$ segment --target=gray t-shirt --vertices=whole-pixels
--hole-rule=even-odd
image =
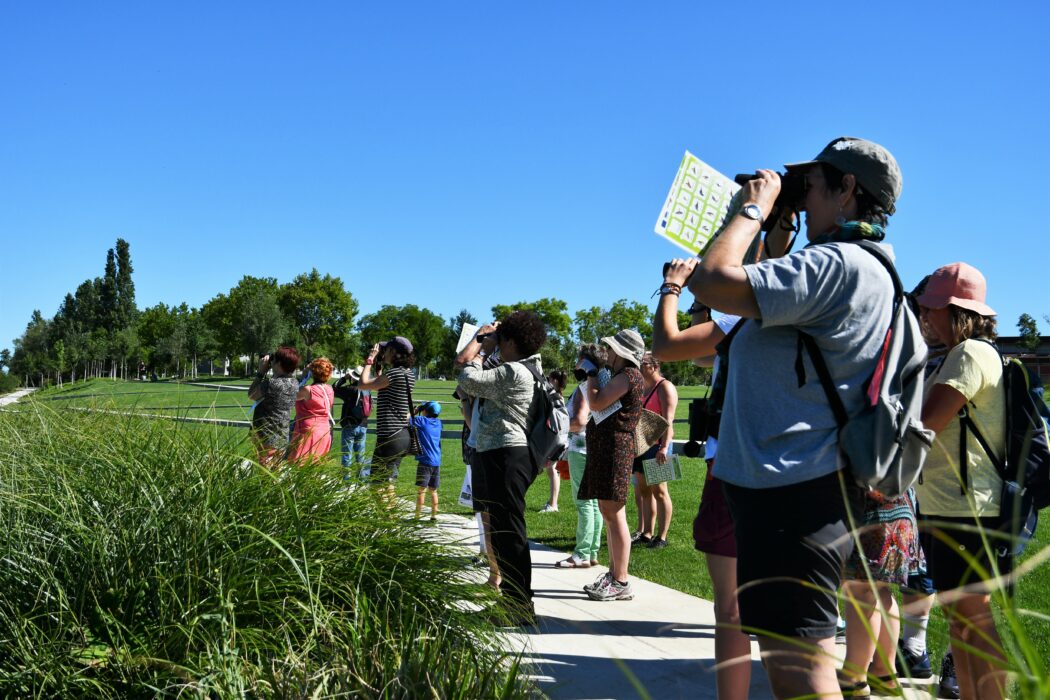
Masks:
[[[894,289],[888,272],[876,258],[854,243],[833,243],[805,248],[787,256],[744,267],[762,317],[744,324],[731,343],[728,382],[714,475],[726,482],[748,488],[772,488],[811,480],[835,472],[841,467],[837,446],[837,424],[809,355],[802,349],[806,383],[799,387],[796,360],[799,355],[798,329],[814,336],[850,416],[863,408],[863,384],[871,375],[891,319]],[[882,246],[892,255],[890,246]]]

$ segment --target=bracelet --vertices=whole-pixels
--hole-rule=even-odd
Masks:
[[[669,282],[664,282],[658,290],[658,295],[663,296],[669,294],[673,294],[677,296],[681,296],[682,289],[681,285]]]

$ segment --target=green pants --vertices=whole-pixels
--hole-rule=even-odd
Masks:
[[[572,494],[578,513],[578,518],[576,532],[576,545],[574,553],[580,560],[596,560],[601,541],[603,522],[597,499],[581,500],[576,497],[583,477],[586,463],[586,455],[574,452],[569,452],[567,457],[569,466]]]

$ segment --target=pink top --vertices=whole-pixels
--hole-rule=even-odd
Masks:
[[[305,399],[296,401],[295,406],[296,422],[314,419],[323,418],[326,422],[334,401],[334,390],[329,384],[313,384],[306,387],[310,395]]]
[[[664,378],[659,381],[650,391],[643,404],[643,409],[646,409],[658,414],[663,415],[663,409],[662,404],[658,390],[659,386],[667,379]]]

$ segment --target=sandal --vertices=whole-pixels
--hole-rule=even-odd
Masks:
[[[847,699],[852,698],[867,698],[871,697],[871,689],[866,679],[854,680],[845,676],[840,668],[837,672],[837,679],[843,698]]]
[[[555,563],[555,568],[567,569],[568,568],[588,568],[592,565],[590,561],[578,558],[575,554],[565,559]]]
[[[904,697],[903,689],[896,675],[890,674],[883,676],[868,676],[867,680],[872,694],[880,696],[895,697]]]

